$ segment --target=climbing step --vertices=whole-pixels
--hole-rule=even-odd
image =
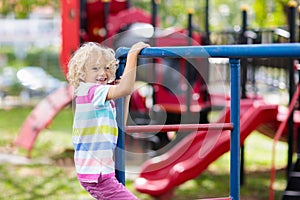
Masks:
[[[300,198],[300,191],[285,191],[283,195],[282,200],[299,200]]]
[[[290,171],[289,178],[287,186],[287,189],[290,190],[295,191],[299,191],[300,193],[300,172],[296,172],[292,171],[291,173]]]
[[[283,192],[282,200],[299,200],[300,198],[300,164],[299,155],[298,158],[294,166],[292,171],[290,172],[286,189],[284,193]]]

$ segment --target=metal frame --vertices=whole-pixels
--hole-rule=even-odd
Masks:
[[[204,46],[192,46],[170,47],[150,47],[142,50],[139,56],[142,57],[152,58],[157,57],[180,57],[184,58],[199,57],[207,58],[210,57],[216,57],[229,58],[231,78],[230,86],[231,90],[231,98],[230,121],[233,127],[231,132],[230,153],[230,197],[228,198],[235,200],[240,199],[240,58],[258,57],[263,58],[281,57],[300,58],[300,43],[294,43],[292,44],[272,44],[250,45],[226,45]],[[125,185],[125,169],[124,134],[125,126],[124,128],[123,107],[124,107],[123,100],[120,100],[117,105],[118,109],[117,113],[119,128],[119,137],[117,146],[116,159],[117,177],[119,181]],[[120,61],[120,67],[117,76],[122,74],[126,60],[126,58],[129,48],[121,47],[116,51],[116,56]]]

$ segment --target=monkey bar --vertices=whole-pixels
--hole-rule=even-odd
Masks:
[[[230,124],[215,124],[205,125],[201,124],[195,125],[184,125],[144,126],[140,126],[136,128],[132,127],[124,128],[123,108],[124,104],[122,99],[117,100],[117,113],[119,128],[119,136],[116,153],[116,171],[118,180],[124,184],[125,184],[125,173],[124,130],[131,131],[146,132],[150,130],[175,130],[181,128],[188,128],[185,126],[190,126],[188,130],[207,130],[214,127],[215,128],[231,130],[230,143],[230,195],[227,199],[240,200],[240,58],[248,58],[252,57],[265,58],[286,57],[291,58],[300,58],[300,43],[294,43],[292,44],[272,44],[250,45],[227,45],[205,46],[192,46],[170,47],[150,47],[142,50],[139,57],[150,58],[158,57],[162,58],[167,57],[179,57],[184,58],[203,57],[201,58],[216,57],[229,58],[230,70],[231,77],[230,84],[230,92],[231,96],[230,101]],[[116,76],[120,76],[123,72],[126,62],[126,58],[129,48],[122,47],[117,50],[116,56],[120,61],[120,66]]]

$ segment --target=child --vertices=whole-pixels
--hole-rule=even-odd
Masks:
[[[142,42],[137,43],[133,45],[128,53],[126,64],[122,78],[117,85],[113,85],[107,84],[114,81],[118,62],[115,58],[115,54],[113,50],[93,42],[83,44],[75,53],[68,63],[69,71],[67,77],[69,81],[75,88],[75,100],[76,104],[74,118],[72,138],[75,152],[74,159],[78,178],[81,184],[94,198],[104,200],[126,200],[137,199],[134,195],[125,188],[115,177],[115,172],[113,156],[117,141],[118,132],[117,127],[115,105],[113,100],[122,97],[130,95],[133,90],[135,80],[137,60],[138,55],[143,48],[149,47],[149,45]],[[128,102],[124,109],[128,110]]]

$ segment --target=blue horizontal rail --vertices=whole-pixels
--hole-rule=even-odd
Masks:
[[[262,58],[279,57],[283,57],[298,58],[300,53],[300,43],[295,43],[291,44],[288,43],[284,44],[268,44],[246,45],[225,45],[203,46],[191,46],[169,47],[150,47],[141,51],[140,56],[143,57],[181,57],[185,58],[200,57],[212,57],[235,58],[241,58],[258,57]],[[121,58],[125,58],[130,48],[122,47],[117,50],[116,57]]]
[[[233,126],[230,145],[230,198],[234,200],[240,199],[240,118],[239,120],[240,112],[240,58],[247,58],[251,57],[264,58],[285,57],[292,58],[300,58],[300,43],[289,43],[284,44],[269,44],[247,45],[229,45],[207,46],[191,46],[169,47],[150,47],[142,50],[139,56],[144,58],[171,57],[193,58],[198,57],[208,58],[209,57],[216,57],[229,58],[231,79],[230,86],[231,86],[230,121]],[[117,175],[118,180],[124,184],[125,184],[125,170],[124,161],[125,157],[124,148],[124,125],[123,116],[123,105],[121,102],[117,116],[122,116],[118,119],[119,129],[118,147],[116,155]],[[116,51],[116,56],[120,61],[120,66],[117,75],[122,74],[125,66],[126,57],[130,48],[122,47]]]

